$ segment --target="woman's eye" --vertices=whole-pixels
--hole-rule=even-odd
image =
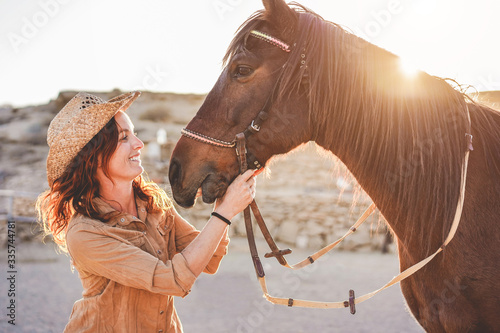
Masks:
[[[245,66],[238,66],[236,70],[236,75],[239,76],[246,76],[250,75],[253,71],[253,69],[249,67]]]
[[[126,141],[129,137],[129,135],[124,134],[122,138],[121,139],[121,140]],[[138,134],[137,132],[133,132],[133,134],[136,138]]]

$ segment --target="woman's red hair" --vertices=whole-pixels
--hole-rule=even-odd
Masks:
[[[109,177],[108,168],[109,161],[117,147],[119,138],[119,129],[114,117],[106,125],[79,153],[67,168],[61,177],[54,181],[50,189],[41,194],[38,199],[36,205],[39,219],[43,226],[46,235],[52,235],[55,242],[59,245],[60,249],[66,252],[66,232],[69,222],[75,214],[80,214],[106,223],[113,215],[100,213],[94,203],[93,198],[100,197],[99,186],[96,176],[97,169],[100,161],[105,175]],[[133,188],[136,196],[147,203],[147,212],[157,212],[172,208],[172,203],[163,190],[156,183],[146,180],[142,174],[133,180]]]

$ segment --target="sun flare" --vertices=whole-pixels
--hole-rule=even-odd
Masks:
[[[406,76],[411,78],[412,77],[416,76],[419,71],[419,69],[410,61],[408,59],[400,58],[400,65],[399,63],[400,69]]]

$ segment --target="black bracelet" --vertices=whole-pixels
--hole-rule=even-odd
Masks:
[[[228,219],[224,217],[218,213],[217,212],[213,212],[212,211],[211,216],[214,216],[218,218],[229,225],[231,225],[231,221]]]

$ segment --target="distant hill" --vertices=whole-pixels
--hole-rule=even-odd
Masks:
[[[489,91],[479,92],[476,97],[478,101],[482,103],[498,110],[500,110],[500,90],[498,91]]]

